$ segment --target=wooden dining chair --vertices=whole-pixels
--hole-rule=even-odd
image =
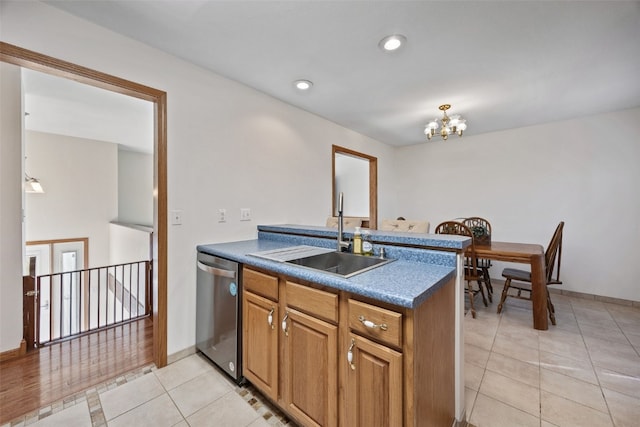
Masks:
[[[479,217],[470,217],[463,220],[463,224],[467,226],[471,231],[473,233],[476,245],[489,244],[491,243],[491,224],[486,219]],[[493,294],[493,290],[490,275],[491,260],[484,258],[477,258],[477,266],[482,272],[487,290],[487,295],[489,299],[489,302],[493,302],[492,298]]]
[[[531,300],[531,273],[528,271],[510,268],[505,268],[501,275],[506,279],[497,312],[501,313],[504,304],[507,297],[511,297],[528,300]],[[563,283],[559,279],[562,250],[562,242],[564,222],[562,220],[558,225],[545,252],[546,285],[557,285]],[[556,325],[555,313],[555,309],[551,301],[550,295],[547,288],[547,303],[550,319],[553,325]],[[518,291],[514,294],[509,294],[509,289],[515,289]],[[516,280],[516,284],[512,283]]]
[[[477,315],[474,307],[474,297],[479,293],[481,294],[485,307],[488,305],[483,286],[484,282],[484,277],[482,273],[477,267],[477,258],[475,250],[475,246],[473,233],[467,226],[462,223],[454,221],[446,221],[438,225],[435,229],[435,234],[449,234],[466,236],[471,238],[472,242],[465,252],[464,279],[467,283],[466,292],[469,297],[471,314],[474,319]],[[477,288],[473,287],[472,282],[477,282]]]

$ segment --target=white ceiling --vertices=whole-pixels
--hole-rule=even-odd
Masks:
[[[153,153],[154,121],[154,105],[150,102],[87,85],[70,80],[23,68],[22,72],[25,97],[25,110],[28,114],[25,119],[25,128],[30,130],[70,136],[119,144],[124,149],[147,153]]]
[[[471,135],[640,106],[640,1],[265,1],[143,1],[118,0],[66,1],[54,0],[45,2],[199,65],[392,146],[422,143],[424,124],[439,115],[438,105],[452,103],[451,114],[462,114],[468,121],[467,135]],[[377,44],[384,36],[396,33],[404,34],[408,41],[404,49],[391,54],[380,51]],[[296,93],[291,82],[302,77],[315,83],[310,93]]]

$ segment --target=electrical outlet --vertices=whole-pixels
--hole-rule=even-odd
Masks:
[[[250,221],[251,219],[251,210],[248,208],[241,208],[240,213],[240,221]]]
[[[226,222],[226,209],[219,209],[218,212],[218,222],[222,223],[225,222]]]
[[[182,210],[172,210],[171,213],[171,221],[172,225],[181,225],[182,223]]]

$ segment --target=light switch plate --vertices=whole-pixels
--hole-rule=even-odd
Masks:
[[[250,221],[251,219],[251,210],[248,208],[241,208],[240,213],[240,221]]]
[[[218,212],[218,222],[222,223],[225,222],[226,222],[226,209],[219,209]]]
[[[172,225],[181,225],[182,223],[182,210],[172,210],[171,213],[171,221]]]

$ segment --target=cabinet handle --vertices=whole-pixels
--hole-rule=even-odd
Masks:
[[[347,360],[351,369],[354,370],[355,370],[355,366],[353,363],[353,349],[355,345],[355,341],[352,337],[351,342],[351,343],[347,353]]]
[[[287,327],[288,311],[283,318],[281,323],[281,327],[286,337],[287,335],[288,337],[288,329]]]
[[[378,325],[371,321],[366,319],[363,315],[359,315],[358,319],[364,326],[371,329],[375,329],[378,328],[383,331],[387,331],[388,327],[386,323],[383,323]]]
[[[275,309],[272,307],[268,315],[268,323],[272,330],[276,328],[275,327],[273,323],[273,314]]]

